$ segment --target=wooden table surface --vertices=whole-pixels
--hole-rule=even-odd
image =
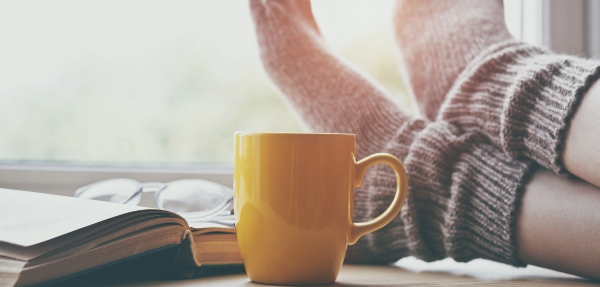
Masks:
[[[578,277],[533,266],[525,268],[517,268],[484,260],[475,260],[468,263],[457,263],[449,259],[431,263],[427,263],[413,258],[405,258],[393,265],[389,266],[344,265],[335,283],[327,286],[600,286],[600,282],[591,281]],[[150,279],[142,277],[110,278],[87,278],[83,276],[79,279],[61,283],[60,286],[168,286],[269,286],[251,282],[240,266],[231,268],[209,269],[199,278],[183,280],[172,280]]]

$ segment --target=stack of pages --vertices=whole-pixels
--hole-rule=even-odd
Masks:
[[[208,223],[204,226],[190,227],[186,221],[178,215],[167,211],[112,203],[30,192],[0,189],[0,286],[23,286],[55,281],[72,277],[87,270],[100,268],[169,248],[177,249],[177,261],[172,263],[182,276],[193,276],[201,266],[242,264],[234,228]]]

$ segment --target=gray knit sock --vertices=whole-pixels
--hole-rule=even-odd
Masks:
[[[409,195],[399,218],[380,230],[367,234],[359,248],[349,246],[346,261],[354,263],[382,263],[393,262],[402,257],[411,255],[426,261],[434,261],[449,257],[461,262],[467,262],[473,259],[482,258],[517,266],[525,266],[517,254],[516,225],[521,195],[532,165],[530,161],[514,160],[491,142],[489,138],[477,132],[465,133],[459,126],[441,121],[431,123],[415,120],[405,124],[387,146],[385,151],[403,159],[409,178]],[[382,213],[395,195],[395,178],[392,170],[385,166],[376,167],[376,176],[369,178],[368,201],[357,206],[368,210],[368,217],[372,218]]]
[[[320,33],[311,11],[310,1],[302,0],[269,1],[253,0],[250,4],[260,50],[260,54],[265,70],[280,91],[283,99],[289,102],[309,131],[321,132],[356,133],[357,145],[356,160],[383,150],[402,124],[410,119],[373,80],[359,71],[351,68],[329,49]],[[363,186],[355,190],[353,219],[356,223],[370,220],[369,213],[373,208],[369,198],[380,191],[369,188],[377,176],[374,169],[369,169],[363,181]],[[355,251],[348,257],[365,262],[374,253],[367,239],[363,238],[349,249]]]
[[[510,159],[484,135],[477,132],[464,132],[459,125],[441,121],[432,123],[422,119],[415,119],[407,115],[397,106],[367,77],[347,66],[327,48],[313,18],[308,1],[285,1],[251,0],[251,7],[262,60],[267,73],[311,131],[356,133],[357,139],[357,159],[376,152],[388,152],[403,160],[409,176],[409,192],[402,214],[381,230],[364,236],[355,245],[348,247],[347,262],[378,263],[392,262],[404,256],[413,255],[426,260],[436,260],[450,256],[459,261],[467,261],[476,258],[485,258],[516,265],[522,265],[517,256],[515,229],[519,197],[530,162]],[[361,188],[355,191],[353,218],[355,222],[365,221],[381,214],[391,203],[396,187],[395,176],[388,166],[379,165],[367,171]]]
[[[584,59],[572,56],[554,54],[548,50],[513,40],[508,40],[491,46],[481,52],[459,76],[448,97],[440,110],[439,119],[459,124],[467,131],[479,131],[491,138],[493,142],[513,158],[529,158],[543,166],[560,174],[568,174],[561,161],[564,142],[570,121],[582,97],[590,86],[600,77],[600,61]]]
[[[476,56],[484,49],[495,43],[512,38],[505,26],[502,0],[445,0],[441,1],[419,0],[398,0],[394,16],[395,26],[395,33],[405,70],[403,75],[411,87],[420,109],[424,116],[431,120],[435,118],[442,102],[459,74],[467,65]]]
[[[330,50],[320,33],[311,11],[310,1],[287,0],[283,1],[250,1],[263,65],[267,73],[280,90],[284,100],[288,101],[308,129],[313,132],[324,132],[355,133],[357,140],[357,159],[361,158],[381,150],[402,123],[406,120],[407,116],[390,98],[388,94],[369,77],[361,72],[348,66]]]

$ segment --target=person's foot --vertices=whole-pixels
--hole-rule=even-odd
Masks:
[[[329,49],[319,31],[308,0],[287,0],[283,1],[261,0],[251,0],[250,4],[263,65],[268,75],[310,130],[314,132],[356,133],[356,160],[384,150],[403,124],[410,121],[410,117],[403,112],[377,84],[364,74],[349,66]],[[373,245],[372,233],[362,237],[357,243],[348,248],[346,262],[379,263],[392,262],[407,254],[407,248],[398,234],[403,232],[402,221],[398,218],[388,225],[388,231],[380,231],[395,240],[382,245]],[[390,201],[371,201],[372,197],[386,197],[388,193],[393,197],[395,193],[395,186],[374,186],[374,182],[381,180],[381,169],[372,168],[367,172],[362,187],[354,191],[353,221],[362,222],[371,219],[370,214],[379,204],[388,206]],[[395,185],[395,176],[390,178]],[[403,150],[408,150],[408,142]]]
[[[402,59],[405,79],[412,89],[412,93],[416,99],[421,113],[430,120],[435,119],[441,104],[457,77],[470,61],[486,48],[493,44],[512,38],[505,25],[502,0],[446,0],[440,1],[418,0],[399,0],[395,11],[394,20],[396,38]]]
[[[320,132],[354,133],[357,140],[357,159],[380,151],[408,117],[375,82],[363,73],[349,66],[330,50],[320,32],[311,10],[310,1],[300,0],[275,1],[271,0],[251,0],[250,4],[262,60],[266,72],[311,131]]]

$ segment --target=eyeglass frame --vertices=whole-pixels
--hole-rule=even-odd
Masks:
[[[183,179],[172,181],[166,183],[156,182],[150,182],[142,183],[136,180],[128,178],[115,178],[111,179],[107,179],[92,183],[79,188],[75,192],[74,197],[78,198],[87,190],[93,186],[102,184],[106,182],[118,180],[126,180],[137,184],[137,190],[132,195],[122,202],[114,202],[112,203],[126,204],[134,198],[144,193],[150,192],[154,192],[154,202],[158,209],[171,211],[159,206],[159,197],[162,191],[166,189],[171,184],[183,181],[201,181],[217,185],[225,189],[232,191],[230,195],[221,203],[209,211],[215,211],[206,215],[197,217],[192,215],[198,212],[197,211],[180,214],[176,212],[170,211],[178,214],[183,217],[188,221],[211,221],[205,219],[210,219],[218,216],[218,214],[227,210],[227,206],[231,206],[234,199],[232,188],[210,181],[198,179]],[[233,215],[233,209],[231,209],[228,215]],[[192,214],[191,218],[189,214]]]

